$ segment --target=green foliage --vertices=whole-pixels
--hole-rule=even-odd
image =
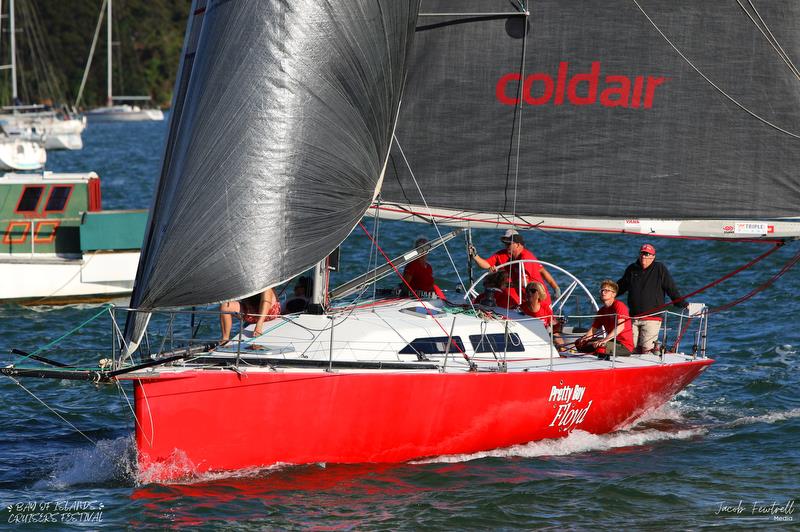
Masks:
[[[77,95],[103,0],[16,0],[18,74],[20,99],[25,103],[62,100],[71,106]],[[154,105],[165,107],[170,105],[173,86],[178,66],[191,0],[113,0],[114,37],[113,62],[114,95],[149,95]],[[106,28],[104,19],[81,104],[85,109],[104,104],[106,97]],[[10,103],[10,74],[5,69],[0,77],[0,100],[5,104]],[[0,46],[0,63],[8,63],[8,21],[4,16],[2,39]],[[44,45],[35,46],[35,36],[29,28],[39,25]],[[9,3],[2,2],[4,12]],[[49,76],[58,79],[46,81]]]

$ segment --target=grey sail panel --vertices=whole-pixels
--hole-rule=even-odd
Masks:
[[[405,75],[405,62],[413,38],[417,1],[235,1],[211,1],[206,8],[179,121],[172,121],[170,138],[175,140],[165,159],[131,305],[142,309],[208,303],[249,295],[293,276],[323,258],[344,239],[369,206],[386,161]]]
[[[545,0],[530,3],[530,17],[511,15],[429,16],[425,13],[514,12],[512,2],[423,0],[397,137],[430,206],[473,212],[531,214],[588,218],[757,219],[797,216],[800,202],[800,83],[796,67],[800,66],[800,4],[791,0],[756,2],[757,14],[732,3],[656,0],[623,1],[607,0],[572,2]],[[382,201],[416,205],[423,204],[402,156],[394,147],[382,190]]]
[[[188,18],[182,53],[173,93],[173,97],[169,117],[169,127],[163,150],[161,176],[170,175],[170,166],[174,162],[173,155],[180,124],[188,94],[187,90],[201,33],[208,0],[193,0]],[[159,179],[151,206],[146,235],[140,256],[137,277],[141,274],[146,263],[146,258],[150,256],[153,245],[157,240],[153,235],[155,215],[160,209],[159,204],[172,196],[168,191],[174,186],[168,179]],[[150,317],[149,313],[138,312],[128,314],[125,330],[125,340],[129,348],[126,354],[131,354],[136,348],[141,340]],[[140,279],[134,286],[130,304],[134,308],[138,307],[141,300],[143,284]]]

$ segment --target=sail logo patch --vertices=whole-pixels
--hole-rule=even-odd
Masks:
[[[575,106],[594,105],[598,103],[605,107],[641,108],[646,109],[652,108],[658,87],[671,79],[666,77],[647,76],[601,75],[602,68],[599,61],[592,62],[589,72],[569,73],[569,62],[561,61],[555,79],[549,74],[542,71],[525,76],[520,96],[518,92],[522,75],[517,72],[508,73],[500,77],[495,88],[495,95],[498,102],[505,105],[518,105],[521,98],[525,104],[539,106],[551,103],[557,106],[567,103]]]
[[[771,233],[774,233],[774,226],[761,222],[751,223],[738,223],[736,222],[734,232],[736,234],[763,235]]]

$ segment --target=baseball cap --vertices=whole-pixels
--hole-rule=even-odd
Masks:
[[[644,244],[640,249],[640,253],[642,252],[646,252],[655,255],[656,251],[654,247],[650,244]]]
[[[520,243],[524,243],[523,237],[517,231],[512,229],[508,229],[501,238],[502,242],[507,244],[511,242]]]

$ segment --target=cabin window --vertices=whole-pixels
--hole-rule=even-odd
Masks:
[[[441,337],[418,338],[414,340],[399,351],[399,354],[444,354],[447,348],[448,340],[446,335]],[[449,352],[451,353],[464,352],[464,346],[462,340],[457,336],[453,336]]]
[[[70,184],[65,186],[62,185],[58,186],[53,186],[52,188],[45,207],[45,212],[63,212],[65,208],[73,188]]]
[[[24,188],[15,212],[20,213],[31,213],[36,212],[45,187],[40,185],[34,186],[27,186]]]
[[[509,352],[521,352],[525,351],[520,338],[517,333],[493,333],[482,335],[470,335],[469,338],[473,346],[476,353],[488,353],[492,352],[496,353]]]
[[[34,234],[34,243],[40,243],[45,244],[54,242],[56,234],[56,230],[60,224],[60,220],[50,220],[46,221],[42,221],[37,224]]]
[[[413,316],[426,318],[430,316],[434,316],[440,315],[446,313],[436,308],[430,308],[422,306],[415,306],[401,309],[400,312]]]
[[[27,236],[31,228],[31,222],[10,221],[3,236],[2,244],[18,244],[23,243],[27,240]]]

